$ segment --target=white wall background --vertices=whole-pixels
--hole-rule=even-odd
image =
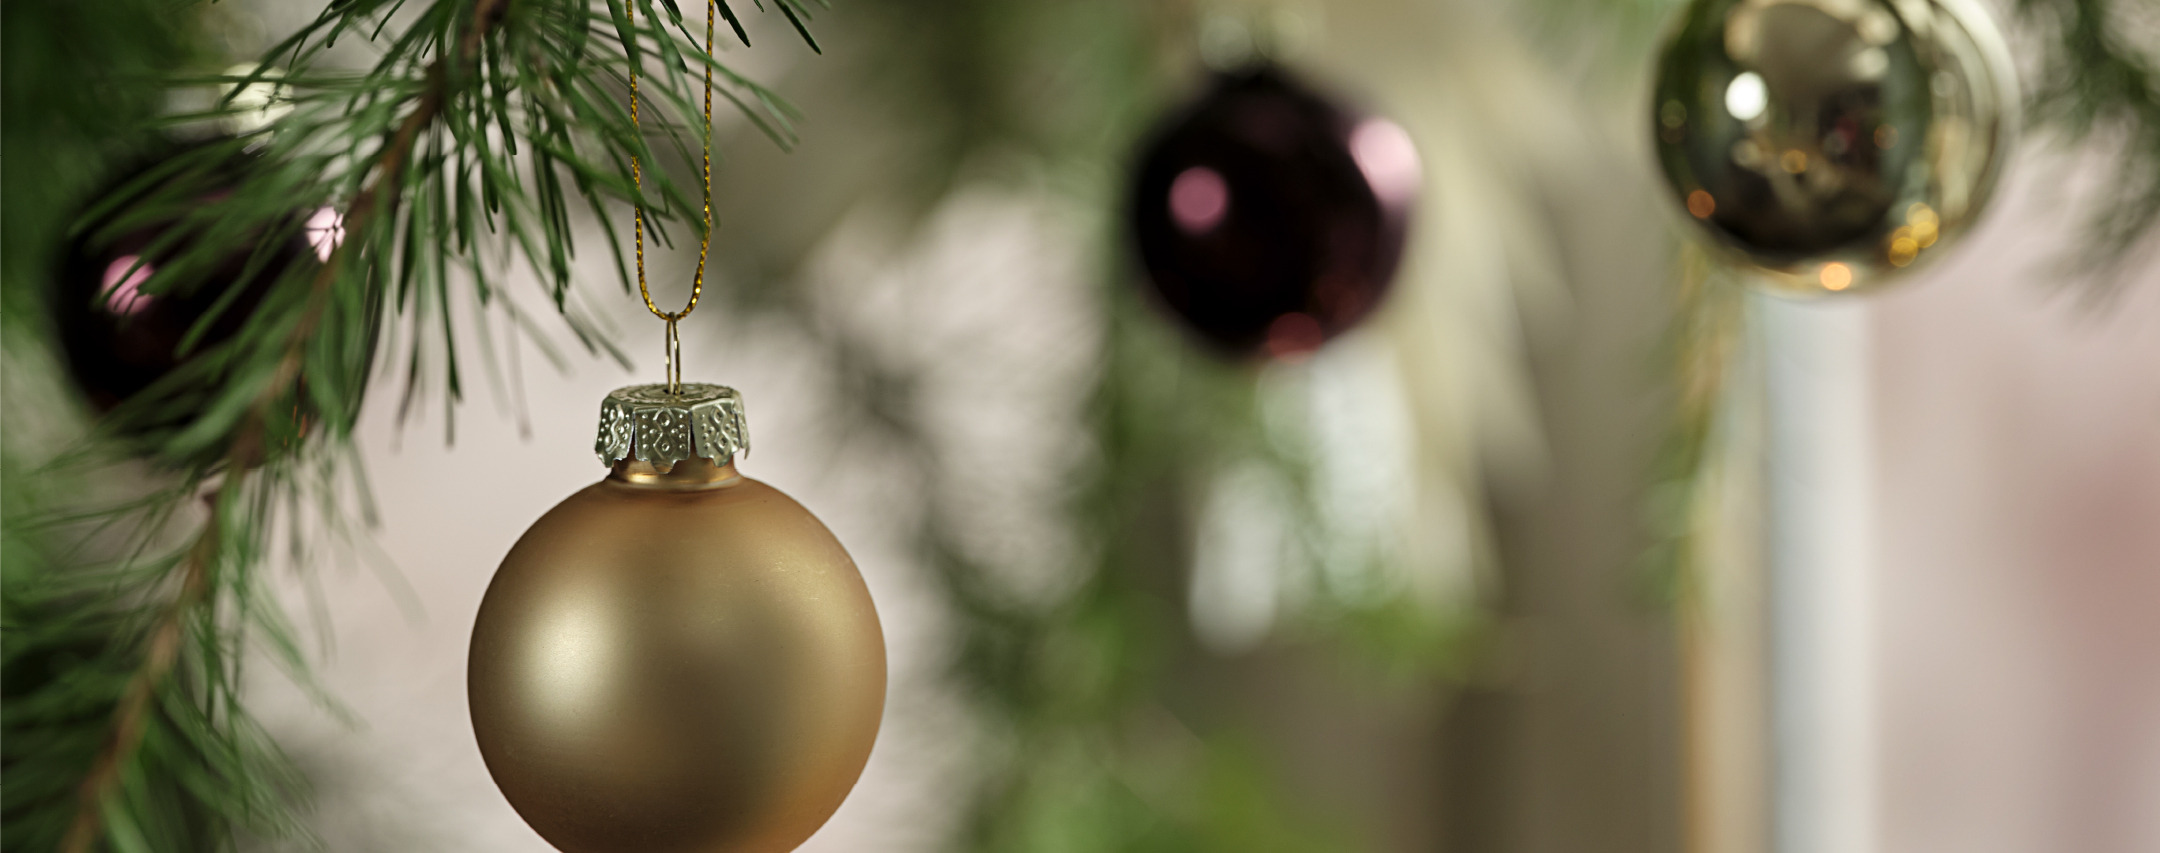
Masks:
[[[1992,217],[1943,266],[1877,300],[1872,337],[1879,521],[1876,633],[1881,788],[1879,849],[1901,853],[2146,853],[2160,849],[2160,250],[2154,246],[2125,276],[2123,297],[2110,305],[2083,305],[2079,280],[2060,265],[2075,258],[2090,191],[2112,180],[2120,161],[2099,151],[2071,161],[2034,139]]]

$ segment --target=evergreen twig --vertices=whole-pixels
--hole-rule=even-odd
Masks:
[[[184,577],[181,590],[167,608],[144,653],[142,666],[132,677],[114,714],[110,735],[80,787],[77,810],[62,849],[70,853],[90,853],[103,834],[102,807],[108,791],[119,783],[123,764],[140,744],[155,693],[171,672],[179,656],[186,621],[197,606],[203,602],[211,586],[210,574],[217,557],[220,525],[214,512],[188,551],[182,570]],[[215,492],[209,499],[214,502],[219,498]]]
[[[83,782],[76,815],[63,848],[68,853],[89,853],[103,832],[102,807],[108,791],[118,783],[123,762],[139,746],[154,694],[175,666],[186,623],[206,600],[211,574],[218,561],[222,513],[214,509],[182,562],[183,584],[148,642],[141,668],[135,673],[115,713],[110,738]],[[259,392],[254,408],[233,442],[224,466],[232,487],[237,487],[262,460],[265,424],[279,400],[298,394],[306,342],[317,328],[328,305],[328,293],[358,240],[339,244],[314,276],[307,309],[290,333],[275,378]],[[348,209],[346,221],[355,234],[368,235],[379,210],[394,213],[400,198],[404,170],[422,130],[438,118],[445,98],[447,58],[439,58],[429,67],[428,86],[390,144],[373,181]],[[499,17],[505,0],[475,0],[473,15],[461,40],[455,60],[469,65],[476,60],[481,38]],[[214,506],[221,506],[222,487],[209,498]]]
[[[2098,136],[2119,147],[2118,169],[2098,206],[2089,216],[2082,266],[2089,271],[2106,271],[2149,254],[2151,237],[2160,229],[2160,55],[2134,41],[2130,33],[2153,33],[2160,24],[2151,6],[2112,0],[2020,0],[2018,8],[2024,18],[2046,30],[2041,75],[2028,93],[2033,121],[2058,128],[2073,142]],[[2120,283],[2117,277],[2101,276],[2103,295]]]

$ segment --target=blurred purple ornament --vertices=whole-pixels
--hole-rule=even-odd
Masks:
[[[123,217],[139,216],[150,191],[141,187],[97,222],[86,223],[65,247],[53,284],[52,309],[68,373],[93,407],[103,414],[171,373],[194,355],[238,335],[274,283],[297,265],[316,266],[336,235],[310,228],[309,211],[295,211],[295,223],[308,223],[285,233],[273,246],[241,241],[199,271],[146,291],[160,267],[181,257],[197,242],[194,234],[171,235],[187,212],[148,217],[148,223],[117,233],[111,226]],[[227,170],[214,170],[194,196],[206,205],[230,193]],[[90,197],[93,205],[149,173],[154,166],[130,172]],[[178,350],[193,328],[216,311],[186,355]],[[193,416],[191,411],[160,418],[160,422],[175,422]]]
[[[1238,355],[1260,353],[1279,358],[1301,357],[1366,316],[1381,300],[1395,273],[1403,250],[1407,220],[1422,183],[1416,146],[1401,127],[1384,119],[1362,116],[1307,88],[1278,67],[1267,66],[1219,76],[1204,97],[1169,119],[1142,151],[1130,211],[1138,252],[1157,297],[1211,345]]]

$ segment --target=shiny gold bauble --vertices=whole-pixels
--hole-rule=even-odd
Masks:
[[[2017,85],[2007,49],[1988,13],[1965,0],[1694,0],[1661,50],[1652,109],[1657,154],[1674,197],[1728,258],[1762,269],[1773,288],[1809,293],[1863,290],[1936,254],[1977,217],[1997,181],[2016,123]]]
[[[468,683],[474,732],[493,778],[520,815],[550,843],[566,853],[782,853],[796,848],[833,814],[863,771],[879,726],[887,677],[880,626],[864,581],[840,543],[812,514],[778,490],[705,459],[690,457],[666,470],[633,459],[616,462],[609,477],[572,495],[537,521],[506,556],[480,607],[472,639]]]

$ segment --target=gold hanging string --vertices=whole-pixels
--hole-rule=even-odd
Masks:
[[[637,281],[645,305],[651,313],[665,322],[666,372],[668,393],[680,393],[681,373],[680,340],[677,327],[678,321],[692,312],[700,300],[709,247],[712,219],[711,196],[711,132],[713,83],[714,19],[716,15],[716,0],[708,0],[705,39],[706,64],[704,74],[703,111],[705,137],[702,149],[702,198],[704,230],[701,235],[699,256],[689,300],[681,310],[673,312],[662,311],[654,302],[647,283],[644,259],[645,210],[641,204],[634,204],[633,224]],[[634,59],[629,68],[630,112],[634,127],[639,127],[638,64]],[[634,185],[642,192],[642,173],[639,159],[634,152],[631,157]],[[637,1],[631,0],[626,5],[633,38]]]

